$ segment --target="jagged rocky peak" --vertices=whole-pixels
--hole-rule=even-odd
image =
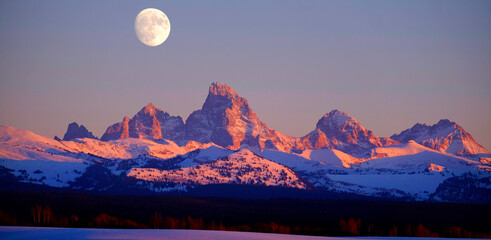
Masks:
[[[172,116],[161,109],[156,107],[151,103],[150,103],[144,107],[132,118],[125,117],[123,121],[109,126],[101,139],[105,141],[125,138],[129,137],[133,138],[148,139],[152,140],[167,139],[174,141],[179,144],[185,144],[184,135],[184,124],[181,117],[177,116]]]
[[[346,113],[342,111],[335,109],[328,113],[323,116],[317,123],[316,127],[326,134],[327,137],[335,137],[348,143],[356,143],[359,137],[369,138],[374,137],[372,131],[366,129],[354,118],[353,118]]]
[[[397,141],[387,138],[383,138],[375,136],[372,131],[365,128],[354,118],[342,111],[335,109],[324,115],[318,122],[315,130],[302,138],[302,143],[307,144],[307,148],[319,149],[322,148],[333,148],[356,156],[363,157],[369,154],[370,150],[376,147],[392,145],[398,143]]]
[[[105,141],[112,140],[128,138],[129,136],[129,123],[130,119],[126,116],[125,115],[122,122],[116,123],[108,127],[106,131],[101,138],[101,140]]]
[[[211,95],[230,96],[237,96],[237,95],[231,87],[225,84],[217,82],[214,82],[210,85],[209,90],[209,94]]]
[[[365,132],[365,128],[361,126],[357,120],[351,117],[346,113],[342,111],[335,109],[324,115],[317,123],[316,127],[325,133],[328,137],[336,135],[340,132],[353,131],[360,131],[360,130]]]
[[[156,107],[151,103],[149,103],[136,114],[139,115],[146,115],[155,116],[156,114],[156,112],[162,112],[162,109],[160,109]]]
[[[209,93],[205,102],[202,109],[206,111],[216,112],[217,111],[222,111],[227,108],[228,108],[235,112],[245,115],[249,117],[257,118],[251,109],[246,99],[240,96],[229,86],[223,83],[213,82],[209,88]]]
[[[188,139],[204,143],[209,142],[213,142],[220,146],[227,147],[237,148],[245,137],[245,126],[250,122],[258,123],[257,117],[251,115],[252,110],[250,110],[247,100],[237,95],[230,86],[222,83],[215,82],[210,85],[208,95],[201,109],[193,112],[186,121],[186,135]]]
[[[212,142],[220,146],[234,149],[238,149],[242,144],[263,149],[265,146],[287,151],[291,150],[294,143],[295,139],[279,133],[271,129],[265,124],[258,119],[257,115],[253,112],[245,98],[241,97],[229,86],[223,83],[213,82],[209,88],[209,92],[202,109],[193,112],[186,121],[186,133],[187,139],[203,143]]]
[[[325,118],[326,117],[346,117],[351,118],[347,113],[342,111],[338,109],[333,109],[335,110],[331,110],[328,114],[327,112],[323,117]]]
[[[435,125],[441,125],[439,126],[444,125],[455,125],[456,123],[448,119],[442,119]]]
[[[363,128],[358,121],[358,120],[350,116],[350,115],[343,111],[336,109],[334,109],[327,113],[318,121],[317,126],[318,128],[327,127],[336,127],[341,126],[341,127],[347,124],[354,126],[362,127]]]
[[[490,152],[477,143],[469,133],[462,127],[456,123],[447,119],[441,119],[438,123],[431,125],[417,123],[412,128],[404,130],[401,133],[392,135],[391,138],[401,142],[406,142],[413,140],[416,142],[429,148],[444,152],[462,156],[474,155],[482,153],[488,153]]]
[[[69,124],[66,132],[63,138],[63,141],[68,141],[77,138],[87,138],[98,139],[91,133],[93,132],[88,131],[86,127],[75,122],[73,122]]]

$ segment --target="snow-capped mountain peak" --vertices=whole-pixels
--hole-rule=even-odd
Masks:
[[[346,113],[336,109],[324,115],[318,122],[316,127],[325,133],[329,137],[336,136],[339,132],[356,131],[360,131],[367,132],[367,130],[355,119],[351,117]]]
[[[193,112],[186,121],[186,135],[187,139],[204,143],[212,142],[220,146],[233,149],[237,149],[242,145],[247,145],[252,147],[265,148],[276,148],[286,151],[290,151],[294,146],[297,139],[285,135],[270,129],[267,125],[260,121],[249,105],[246,99],[240,96],[229,86],[225,84],[214,82],[210,86],[208,95],[201,109]]]
[[[131,119],[124,117],[123,121],[109,126],[101,139],[105,141],[112,140],[121,139],[130,137],[134,138],[149,139],[153,139],[157,140],[162,139],[169,139],[180,144],[185,144],[184,135],[184,124],[181,117],[177,116],[173,116],[159,108],[155,107],[152,103],[150,103],[144,107]]]
[[[211,113],[214,113],[218,111],[223,111],[228,108],[230,115],[233,111],[233,113],[241,114],[253,119],[258,118],[253,112],[245,98],[239,96],[231,87],[227,85],[222,83],[215,82],[210,85],[209,89],[209,93],[206,99],[202,109]]]
[[[130,178],[131,187],[144,188],[155,192],[190,189],[194,186],[212,184],[238,184],[278,186],[303,189],[313,187],[331,191],[352,193],[373,196],[398,196],[407,199],[430,199],[432,194],[451,190],[457,180],[457,187],[464,188],[470,184],[489,189],[489,184],[485,182],[490,177],[491,169],[488,163],[480,162],[427,148],[413,141],[403,144],[373,148],[371,158],[357,158],[337,149],[308,149],[298,153],[290,153],[276,150],[242,149],[235,151],[217,146],[212,143],[204,144],[190,141],[186,146],[180,146],[169,140],[153,140],[133,138],[118,139],[105,142],[96,139],[78,138],[73,141],[58,141],[40,136],[28,131],[2,125],[0,129],[0,165],[10,174],[14,175],[19,181],[52,186],[91,190],[95,188],[103,190],[110,186],[100,185],[96,179],[117,178]],[[455,201],[466,201],[457,197],[444,199]],[[89,176],[95,181],[85,182]],[[470,181],[464,176],[472,176]],[[315,132],[322,133],[318,128]],[[106,169],[102,171],[93,169]]]
[[[46,138],[38,135],[26,130],[13,127],[4,125],[0,126],[0,142],[9,143],[18,143],[26,141],[27,142],[30,142],[38,140],[43,140],[48,138]],[[52,142],[53,144],[57,144],[57,141],[49,139],[47,142]]]
[[[477,143],[469,133],[456,123],[447,119],[443,119],[434,125],[416,124],[411,128],[403,131],[399,134],[395,134],[390,138],[402,142],[406,142],[413,140],[416,142],[432,149],[461,156],[481,154],[482,153],[486,154],[490,152]]]
[[[382,138],[375,136],[371,130],[368,130],[361,125],[357,120],[346,113],[336,109],[331,111],[323,116],[318,122],[316,126],[317,131],[314,131],[302,138],[303,140],[308,139],[311,143],[315,143],[317,146],[334,148],[356,156],[363,157],[369,153],[370,149],[375,147],[392,145],[397,143],[396,141],[386,138]],[[311,148],[316,148],[313,144]]]
[[[434,198],[461,201],[452,194],[444,195],[457,188],[472,192],[474,187],[490,189],[489,178],[491,171],[489,152],[477,143],[461,126],[447,119],[440,120],[436,125],[416,124],[411,128],[389,138],[379,137],[361,125],[359,121],[342,111],[335,109],[323,115],[318,121],[314,130],[302,138],[288,136],[270,128],[258,118],[245,98],[241,97],[228,85],[215,82],[210,85],[208,95],[202,107],[190,115],[185,124],[180,117],[171,115],[151,103],[142,108],[131,118],[125,116],[122,121],[108,127],[101,140],[91,138],[87,129],[73,122],[69,125],[67,134],[70,141],[54,140],[40,136],[28,131],[5,126],[0,127],[0,173],[10,175],[19,181],[52,186],[91,190],[109,188],[91,180],[111,178],[115,181],[156,192],[190,189],[197,185],[216,184],[245,184],[288,187],[304,189],[312,187],[330,191],[386,197],[391,196],[422,200]]]

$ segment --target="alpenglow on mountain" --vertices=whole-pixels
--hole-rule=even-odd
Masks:
[[[67,141],[78,138],[87,138],[98,139],[91,133],[93,132],[88,131],[84,125],[80,125],[80,127],[77,122],[73,122],[69,124],[66,132],[63,138],[63,141]],[[55,137],[55,139],[57,138],[59,137]]]
[[[443,120],[432,126],[417,124],[413,127],[389,138],[376,136],[372,131],[363,127],[358,120],[339,110],[332,110],[321,117],[313,131],[302,137],[291,137],[272,129],[262,122],[245,99],[237,94],[231,87],[221,83],[212,83],[202,108],[193,112],[185,122],[178,116],[173,116],[150,103],[132,117],[124,117],[123,121],[109,126],[100,140],[94,137],[86,128],[75,123],[70,124],[63,140],[55,140],[43,137],[29,131],[7,126],[0,126],[0,179],[8,186],[16,186],[20,183],[35,186],[39,184],[53,187],[103,192],[156,194],[179,193],[197,194],[205,192],[210,196],[215,191],[223,195],[229,188],[221,186],[247,186],[251,188],[263,187],[295,190],[298,197],[308,194],[316,193],[318,197],[345,196],[398,199],[410,201],[438,201],[491,203],[491,154],[481,146],[460,126],[448,120]]]
[[[311,143],[306,147],[315,149],[328,148],[336,149],[353,155],[362,156],[367,153],[372,149],[376,147],[388,146],[400,143],[389,138],[379,137],[375,136],[372,131],[365,128],[355,119],[351,117],[346,113],[339,110],[333,110],[322,117],[318,122],[314,131],[302,138],[303,142]]]
[[[315,130],[303,137],[292,137],[272,129],[259,119],[249,105],[246,99],[239,96],[229,85],[213,82],[209,88],[208,95],[201,109],[195,111],[187,118],[185,125],[180,116],[172,116],[150,103],[142,109],[132,118],[124,117],[123,121],[109,126],[101,139],[105,141],[128,138],[127,137],[153,140],[168,139],[182,145],[190,141],[194,141],[202,143],[213,143],[226,148],[237,149],[245,146],[261,149],[270,149],[286,152],[325,148],[336,149],[359,156],[367,155],[373,147],[388,146],[399,143],[393,139],[374,136],[373,132],[363,127],[358,121],[342,111],[334,110],[326,114],[318,121]]]
[[[246,99],[239,96],[230,86],[220,83],[211,83],[208,95],[201,109],[193,112],[186,121],[186,137],[190,140],[204,143],[208,142],[212,142],[220,146],[233,149],[237,149],[245,145],[252,147],[274,149],[288,152],[298,147],[298,139],[286,135],[278,132],[268,127],[265,123],[261,122],[257,116],[250,107]]]
[[[477,143],[469,133],[464,130],[461,126],[447,119],[443,119],[436,124],[430,126],[425,124],[416,124],[411,128],[403,131],[399,134],[395,134],[390,137],[393,139],[402,142],[406,142],[413,140],[425,146],[436,150],[461,156],[470,155],[474,155],[483,153],[486,154],[490,152]]]
[[[180,143],[184,143],[184,124],[182,118],[178,116],[171,116],[167,113],[156,107],[151,103],[143,108],[131,119],[125,116],[122,122],[116,123],[108,127],[101,139],[105,141],[128,138],[128,137],[135,138],[155,140],[164,139],[168,139]]]

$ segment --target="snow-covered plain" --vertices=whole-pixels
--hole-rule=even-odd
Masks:
[[[385,238],[377,237],[363,237],[359,238],[351,237],[328,237],[308,236],[264,233],[243,232],[223,231],[193,230],[171,230],[137,229],[101,229],[53,228],[31,227],[6,227],[0,226],[0,239],[9,240],[34,239],[48,239],[52,240],[65,239],[77,240],[88,239],[114,239],[137,240],[149,239],[170,240],[190,240],[194,239],[207,240],[330,240],[369,239],[402,239],[409,240],[422,238],[407,238],[389,237]],[[442,238],[424,238],[427,239],[444,239]]]

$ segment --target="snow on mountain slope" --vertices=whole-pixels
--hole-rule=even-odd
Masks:
[[[55,140],[37,135],[29,131],[6,126],[0,126],[0,165],[6,168],[22,182],[30,182],[58,187],[64,187],[68,186],[69,181],[73,181],[76,177],[80,176],[87,166],[86,159],[72,153],[70,148]]]
[[[182,156],[183,161],[176,163],[180,167],[197,165],[210,160],[229,155],[232,151],[210,144],[203,144],[195,142],[190,142],[185,146],[180,146],[169,140],[150,140],[131,138],[112,140],[107,142],[89,138],[77,139],[70,141],[58,141],[37,135],[29,131],[5,126],[0,126],[0,165],[13,170],[16,176],[20,176],[27,181],[31,180],[35,183],[43,183],[54,186],[60,186],[61,182],[65,185],[68,180],[74,180],[75,175],[80,176],[84,172],[86,167],[96,162],[105,164],[115,173],[121,173],[121,164],[129,164],[125,160],[129,160],[133,164],[140,166],[148,164],[149,159],[158,159],[162,161],[178,156]],[[62,178],[59,182],[49,182],[50,179],[57,179]],[[59,172],[56,178],[52,176],[55,170]],[[65,164],[65,162],[76,162],[81,164]],[[62,179],[65,174],[71,175],[66,179]],[[22,159],[23,163],[15,162]],[[74,171],[78,174],[73,175]]]
[[[0,143],[0,159],[7,159],[19,161],[30,160],[50,161],[63,162],[81,162],[85,161],[73,155],[66,156],[61,154],[68,154],[68,152],[64,152],[54,148],[44,147],[29,147],[29,145],[11,145],[3,143]]]
[[[331,182],[328,185],[328,189],[354,193],[370,196],[379,196],[410,197],[419,200],[425,200],[429,198],[430,194],[434,192],[437,188],[447,177],[441,175],[431,174],[381,174],[361,175],[349,174],[347,175],[330,175],[329,178]],[[410,198],[405,199],[410,201]]]
[[[378,157],[377,159],[372,159],[361,164],[360,167],[369,168],[403,169],[411,169],[424,167],[427,168],[431,163],[440,165],[446,168],[471,170],[472,169],[488,169],[489,167],[480,164],[480,162],[457,156],[440,152],[423,146],[413,141],[410,141],[406,144],[377,148],[373,150],[374,155]]]
[[[19,181],[46,185],[56,187],[68,187],[70,182],[74,181],[78,177],[84,172],[88,165],[86,162],[66,162],[54,161],[32,160],[25,160],[21,161],[6,159],[0,159],[0,166],[13,170],[12,173],[14,176],[18,177]]]
[[[130,138],[126,138],[117,140],[113,140],[106,142],[93,139],[78,139],[71,141],[63,142],[63,144],[78,152],[90,154],[104,158],[111,159],[126,159],[135,158],[141,156],[149,156],[164,159],[171,158],[183,154],[187,152],[185,147],[181,147],[169,140],[165,140],[153,141],[144,139]]]
[[[476,142],[471,135],[467,132],[459,125],[446,119],[444,119],[431,126],[424,124],[416,124],[411,128],[403,131],[399,134],[395,134],[390,138],[402,142],[407,142],[412,140],[425,146],[439,151],[461,156],[472,155],[483,153],[485,154],[490,152]]]
[[[12,145],[29,145],[33,147],[38,146],[49,146],[58,148],[63,149],[63,145],[58,141],[38,135],[34,133],[27,130],[17,128],[8,126],[0,126],[0,142],[5,143]]]
[[[359,193],[372,194],[381,189],[391,193],[404,193],[415,198],[420,200],[427,199],[437,188],[441,184],[448,178],[468,173],[472,173],[484,177],[491,177],[491,167],[483,165],[479,162],[430,149],[414,142],[413,140],[406,144],[375,148],[373,151],[375,156],[386,156],[380,158],[368,159],[356,167],[356,171],[343,175],[326,175],[332,183],[326,183],[326,185],[332,184],[335,188],[350,191],[359,188]]]
[[[432,163],[452,170],[453,173],[462,172],[466,172],[478,170],[491,171],[491,167],[483,165],[468,159],[453,157],[454,156],[428,151],[423,152],[410,155],[406,155],[384,158],[374,159],[365,162],[361,164],[361,167],[369,169],[387,169],[387,171],[391,171],[404,170],[408,171],[415,170],[421,170],[428,169]]]
[[[443,192],[468,186],[466,181],[479,180],[479,186],[487,183],[486,179],[491,178],[491,166],[487,160],[491,155],[482,153],[477,155],[482,158],[478,161],[434,150],[412,141],[403,144],[387,146],[379,137],[380,143],[370,145],[357,141],[362,146],[367,146],[370,151],[367,158],[358,158],[336,149],[331,149],[335,144],[319,149],[306,149],[301,152],[290,153],[274,144],[292,140],[287,136],[276,132],[275,135],[246,135],[240,143],[241,150],[237,152],[211,142],[205,143],[190,141],[183,147],[169,140],[129,138],[107,141],[85,138],[78,138],[71,141],[58,141],[40,136],[28,131],[5,126],[0,126],[0,166],[7,168],[2,170],[17,176],[20,181],[59,187],[74,186],[71,182],[77,181],[82,189],[92,189],[92,181],[101,182],[105,179],[117,180],[126,175],[141,183],[138,187],[147,188],[152,191],[183,190],[189,185],[212,184],[255,184],[301,188],[309,186],[332,191],[384,197],[388,196],[422,200],[427,200],[438,188]],[[275,143],[270,139],[264,141],[264,148],[256,144],[271,136],[281,140]],[[331,136],[317,128],[318,135]],[[106,189],[105,186],[97,186],[98,189]],[[301,146],[296,140],[291,142]],[[76,180],[81,175],[84,180]],[[347,134],[355,134],[359,134],[355,131]],[[120,184],[128,184],[124,180]]]
[[[219,158],[225,157],[233,153],[233,150],[226,149],[215,145],[206,144],[200,148],[187,152],[188,149],[184,147],[181,148],[184,152],[178,155],[174,154],[165,156],[165,158],[161,158],[154,156],[143,154],[145,155],[139,155],[135,158],[119,159],[113,159],[104,163],[105,167],[111,171],[115,175],[127,174],[132,168],[152,168],[160,170],[168,170],[186,168],[192,167],[211,162]]]
[[[185,144],[184,135],[184,124],[181,117],[177,116],[172,116],[160,109],[155,107],[152,103],[150,103],[143,108],[131,119],[124,117],[123,121],[109,126],[101,139],[105,141],[128,138],[127,137],[145,139],[169,139],[177,142],[181,144]]]
[[[89,155],[95,156],[108,159],[124,159],[135,158],[139,156],[149,156],[164,159],[170,158],[187,153],[197,147],[192,145],[182,147],[169,140],[161,140],[155,141],[133,138],[128,138],[110,141],[106,142],[95,139],[86,138],[69,141],[58,141],[37,135],[29,131],[10,127],[0,126],[0,158],[16,160],[31,160],[68,161],[81,162]],[[204,147],[203,143],[196,146],[198,147]]]
[[[293,154],[272,150],[264,150],[261,152],[255,152],[259,155],[266,158],[284,165],[297,171],[314,171],[322,169],[327,169],[350,168],[354,165],[358,165],[364,159],[359,159],[338,150],[332,149],[318,149],[316,150],[308,149],[298,153],[291,153]]]
[[[23,182],[28,182],[58,187],[64,187],[68,186],[69,182],[84,174],[86,168],[95,163],[101,163],[112,165],[106,161],[112,160],[116,168],[123,159],[133,159],[145,156],[164,160],[185,154],[197,147],[205,147],[210,145],[196,144],[188,144],[187,146],[181,147],[169,140],[163,140],[153,141],[142,139],[128,138],[106,142],[95,139],[86,138],[69,141],[58,141],[37,135],[29,131],[5,126],[0,126],[0,165],[8,169]],[[139,165],[147,164],[144,158]],[[208,155],[213,156],[212,151],[208,149]],[[198,159],[203,159],[206,157],[201,157]]]
[[[176,165],[183,167],[190,167],[205,163],[221,158],[225,157],[233,153],[233,150],[226,149],[219,146],[213,145],[212,146],[201,148],[183,155],[182,157],[184,160]]]
[[[229,86],[225,84],[215,82],[210,85],[208,95],[201,109],[193,112],[186,121],[186,136],[188,140],[192,140],[204,143],[212,142],[220,146],[236,150],[243,146],[257,147],[261,149],[268,148],[288,152],[295,147],[299,139],[287,136],[269,128],[267,125],[260,121],[256,114],[253,112],[245,98],[241,97]]]
[[[257,153],[261,156],[282,164],[296,171],[317,187],[334,191],[373,196],[390,196],[421,200],[428,199],[433,192],[448,178],[468,173],[472,173],[478,176],[491,177],[490,167],[482,163],[431,149],[411,141],[409,143],[384,147],[380,147],[373,149],[371,158],[359,159],[337,150],[330,149],[306,150],[298,154],[289,154],[283,152],[268,150]]]
[[[241,184],[241,183],[250,184],[272,186],[280,186],[305,189],[307,185],[301,181],[293,171],[281,165],[266,159],[260,157],[245,148],[240,151],[233,153],[226,157],[219,158],[214,161],[196,166],[172,170],[161,170],[150,168],[133,168],[128,174],[128,176],[147,181],[158,182],[170,182],[184,185],[199,185],[232,183]]]
[[[311,160],[299,155],[287,153],[275,150],[270,150],[266,149],[255,153],[262,157],[286,166],[291,169],[297,171],[306,172],[315,171],[321,169],[330,169],[334,167],[336,168],[338,167],[328,165],[320,162]]]
[[[408,143],[404,144],[395,145],[386,147],[382,147],[374,148],[372,151],[371,158],[391,157],[405,155],[410,155],[418,153],[425,151],[433,151],[411,140]]]
[[[375,136],[372,131],[365,128],[354,118],[353,118],[346,113],[336,109],[324,115],[318,122],[315,130],[301,138],[304,144],[308,144],[305,148],[309,149],[333,148],[349,154],[362,157],[366,155],[372,148],[376,147],[393,145],[398,143],[397,141],[387,138],[383,138]]]
[[[35,134],[29,131],[7,126],[0,126],[0,158],[16,160],[39,160],[65,162],[80,162],[84,161],[73,156],[65,156],[65,154],[71,153],[72,150],[61,142]]]
[[[445,179],[452,176],[449,172],[443,172],[448,175],[436,174],[423,171],[431,165],[421,166],[417,165],[412,165],[406,162],[407,168],[390,170],[386,168],[383,164],[379,165],[368,163],[377,159],[358,159],[336,150],[324,149],[318,150],[307,150],[299,154],[291,154],[270,150],[257,153],[264,157],[287,166],[299,173],[316,187],[333,191],[350,193],[371,196],[376,196],[407,197],[422,200],[428,198]],[[403,159],[410,162],[414,159]]]
[[[216,144],[212,143],[202,143],[194,141],[189,141],[184,147],[184,149],[188,152],[194,151],[194,150],[202,148],[207,148],[211,146],[217,146]]]
[[[334,149],[320,149],[316,150],[307,150],[302,153],[309,159],[317,161],[326,164],[348,168],[351,168],[351,165],[357,165],[364,160],[354,157],[341,151]]]

